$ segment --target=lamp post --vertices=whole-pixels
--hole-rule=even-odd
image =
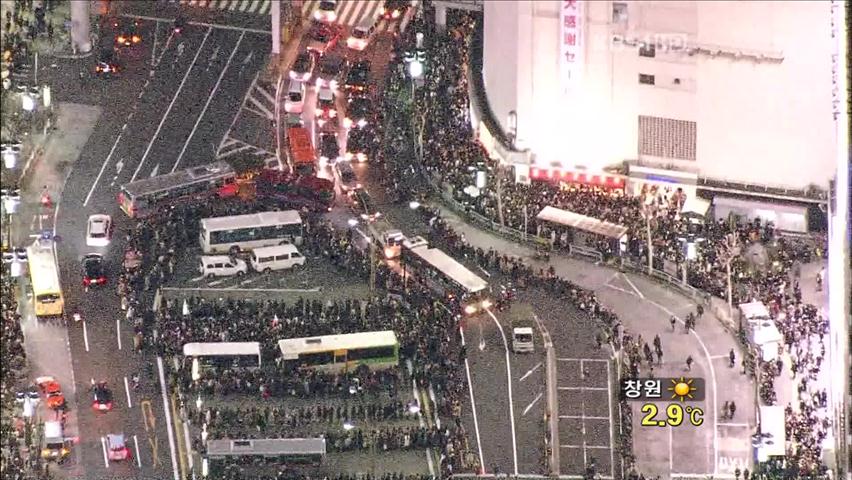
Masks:
[[[641,213],[645,221],[646,229],[646,238],[648,257],[648,274],[649,276],[653,275],[653,254],[652,231],[652,227],[651,223],[656,214],[657,209],[656,204],[653,199],[649,201],[646,199],[642,204]]]

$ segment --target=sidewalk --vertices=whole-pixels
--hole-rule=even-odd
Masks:
[[[681,322],[673,333],[668,320],[673,315],[682,320],[688,312],[695,312],[695,303],[641,275],[623,274],[614,269],[554,254],[550,262],[559,276],[594,291],[603,304],[618,315],[624,327],[635,338],[639,333],[649,342],[657,333],[661,337],[665,361],[654,374],[658,377],[687,375],[684,362],[688,355],[696,359],[691,375],[705,377],[708,388],[704,409],[705,427],[680,428],[676,430],[644,427],[639,424],[643,415],[639,410],[641,404],[633,403],[633,442],[637,469],[646,475],[658,475],[670,479],[670,473],[731,475],[737,466],[752,470],[750,438],[756,426],[755,389],[750,377],[740,374],[738,350],[736,368],[728,368],[727,355],[731,348],[737,349],[737,341],[709,311],[698,321],[695,334],[683,335]],[[510,256],[521,257],[528,264],[537,268],[547,268],[548,264],[532,259],[533,250],[467,224],[455,213],[442,205],[437,205],[448,224],[456,231],[463,234],[470,245],[487,250],[491,248]],[[736,418],[726,423],[720,417],[723,402],[733,400],[738,406]]]
[[[73,104],[58,104],[57,131],[45,143],[43,155],[38,156],[32,165],[32,174],[22,180],[22,200],[17,214],[12,217],[12,237],[14,245],[25,246],[32,242],[31,236],[53,230],[63,186],[71,165],[78,157],[89,137],[100,114],[100,108]],[[45,323],[35,318],[27,289],[29,282],[27,276],[22,276],[19,295],[19,302],[30,379],[45,375],[53,375],[62,387],[69,407],[65,433],[68,438],[79,436],[77,394],[67,329],[63,322]],[[47,191],[55,206],[51,209],[44,209],[40,202],[44,186],[48,186]],[[81,451],[74,449],[70,464],[71,473],[81,461]],[[66,472],[66,468],[53,469]]]

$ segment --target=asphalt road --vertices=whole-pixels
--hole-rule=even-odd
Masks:
[[[269,34],[190,25],[179,36],[171,35],[171,25],[142,20],[140,30],[144,42],[133,51],[120,54],[125,71],[114,79],[79,78],[79,72],[92,66],[93,59],[58,61],[49,70],[59,99],[100,105],[104,111],[66,182],[56,226],[60,236],[59,259],[68,312],[79,311],[85,321],[85,332],[80,324],[68,329],[80,409],[78,446],[85,473],[79,478],[172,478],[174,474],[162,396],[155,387],[159,380],[145,374],[154,361],[133,351],[132,326],[125,320],[115,288],[124,241],[123,230],[131,225],[114,200],[122,183],[210,162],[218,144],[257,71],[263,66],[269,51]],[[117,231],[111,245],[98,253],[105,253],[109,281],[106,288],[85,292],[81,285],[80,256],[96,250],[85,245],[86,219],[95,212],[112,215]],[[124,432],[135,456],[134,463],[119,464],[106,462],[101,438],[107,434]],[[90,409],[89,379],[106,380],[114,392],[115,410],[104,415]],[[126,389],[124,382],[138,372],[143,374],[141,390]]]

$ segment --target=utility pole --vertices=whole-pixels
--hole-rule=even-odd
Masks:
[[[653,275],[653,244],[651,223],[656,211],[656,205],[652,199],[651,203],[645,202],[642,205],[642,215],[645,220],[646,228],[646,237],[648,256],[648,274],[649,276]]]
[[[727,285],[727,297],[729,318],[733,319],[732,296],[732,263],[737,256],[741,253],[739,238],[735,233],[729,233],[725,238],[724,242],[721,242],[716,248],[717,256],[722,260],[726,267]]]
[[[92,49],[90,29],[90,2],[79,1],[70,2],[71,16],[71,33],[72,49],[77,53],[88,53]]]
[[[369,253],[370,269],[370,275],[369,284],[371,292],[375,291],[376,271],[376,242],[371,240],[370,243]]]

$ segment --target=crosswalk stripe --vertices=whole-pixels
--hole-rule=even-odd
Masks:
[[[237,10],[239,6],[240,0],[232,0],[229,5],[228,9],[232,11]]]
[[[420,8],[420,1],[418,0],[417,4],[409,8],[400,23],[398,28],[400,32],[404,32],[408,24],[413,18],[418,8]]]
[[[217,8],[221,10],[222,10],[226,9],[231,2],[231,0],[219,0]]]
[[[260,85],[256,85],[256,90],[257,90],[267,99],[274,105],[275,101],[275,99],[273,95],[268,91]]]
[[[258,7],[261,2],[260,0],[253,0],[250,6],[249,7],[246,11],[246,13],[255,13],[255,11]]]

